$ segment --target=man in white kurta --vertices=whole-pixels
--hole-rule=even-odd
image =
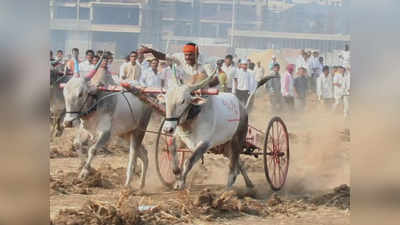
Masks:
[[[329,68],[328,66],[324,66],[322,70],[322,72],[317,79],[317,92],[318,100],[322,102],[327,106],[331,105],[331,103],[333,99],[333,82],[332,77],[329,72]]]
[[[333,78],[333,93],[335,101],[334,105],[333,106],[333,111],[335,112],[338,106],[338,105],[343,103],[343,97],[345,93],[345,79],[344,75],[345,69],[341,66],[339,66],[338,70],[335,74]]]
[[[240,70],[238,71],[237,78],[237,83],[235,86],[236,91],[236,95],[241,103],[244,105],[246,105],[249,95],[255,92],[256,88],[256,83],[254,74],[248,70],[248,62],[246,59],[242,59],[240,63]]]
[[[232,55],[227,55],[224,60],[224,62],[221,68],[222,70],[226,75],[227,76],[226,87],[225,87],[227,92],[230,92],[235,93],[233,82],[237,79],[238,68],[233,64],[233,60]]]

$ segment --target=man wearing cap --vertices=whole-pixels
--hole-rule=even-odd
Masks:
[[[241,103],[244,105],[246,105],[249,95],[255,91],[256,89],[257,83],[256,83],[254,75],[249,71],[248,70],[248,65],[249,63],[247,59],[241,59],[240,62],[239,67],[240,65],[240,69],[238,72],[237,78],[237,82],[234,82],[234,86],[235,86],[234,90],[236,90],[236,95]]]
[[[177,53],[170,55],[166,55],[166,54],[144,46],[141,47],[139,51],[143,54],[148,53],[152,53],[154,57],[158,58],[160,60],[166,60],[176,64],[184,73],[184,77],[185,83],[190,82],[188,83],[192,84],[196,83],[208,76],[206,72],[203,67],[204,63],[211,63],[215,64],[215,62],[206,62],[203,57],[199,52],[198,46],[194,43],[190,42],[190,43],[185,44],[183,48],[181,53]],[[185,80],[188,79],[189,81]]]

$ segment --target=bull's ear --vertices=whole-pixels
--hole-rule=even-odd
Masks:
[[[194,105],[201,105],[207,103],[207,99],[197,96],[193,97],[192,96],[191,103]]]

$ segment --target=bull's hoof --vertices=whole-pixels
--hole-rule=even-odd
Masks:
[[[181,180],[177,180],[174,185],[174,190],[183,190],[185,187],[185,185],[183,181]]]

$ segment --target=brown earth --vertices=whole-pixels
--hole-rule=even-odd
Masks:
[[[72,144],[74,130],[66,130],[62,137],[51,140],[51,149],[66,153],[60,156],[55,156],[50,159],[50,214],[54,224],[219,224],[283,224],[287,225],[292,224],[350,224],[349,202],[351,189],[346,185],[350,183],[349,142],[342,142],[341,133],[343,127],[342,118],[328,113],[314,101],[310,101],[309,109],[305,115],[282,115],[290,133],[290,162],[288,178],[284,188],[275,194],[270,188],[265,177],[263,159],[246,156],[241,157],[245,164],[251,179],[256,186],[252,191],[245,188],[243,178],[239,176],[232,192],[224,192],[227,176],[228,160],[218,155],[206,154],[203,166],[200,162],[192,171],[187,181],[187,190],[178,192],[170,190],[163,186],[157,176],[154,165],[155,134],[148,133],[145,138],[145,145],[149,152],[150,166],[146,181],[146,187],[142,194],[137,191],[138,183],[137,175],[129,189],[123,187],[127,162],[127,145],[114,138],[107,148],[114,154],[108,155],[99,154],[93,161],[93,173],[88,180],[81,181],[77,178],[81,162],[76,156]],[[250,124],[264,131],[273,115],[268,110],[268,101],[262,90],[257,97],[253,110],[250,114]],[[151,122],[149,130],[157,130],[160,123],[157,118]],[[147,205],[150,209],[142,208]]]

